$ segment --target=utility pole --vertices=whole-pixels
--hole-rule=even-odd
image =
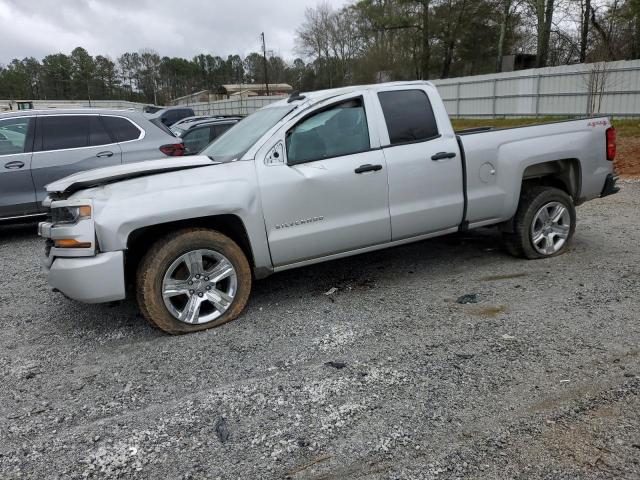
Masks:
[[[264,62],[264,75],[265,83],[266,95],[269,96],[269,87],[267,71],[267,55],[264,32],[261,33],[262,46]]]

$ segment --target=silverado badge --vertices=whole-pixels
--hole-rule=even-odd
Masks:
[[[278,229],[286,228],[305,224],[312,223],[324,220],[324,216],[315,216],[317,217],[312,217],[305,219],[297,220],[293,221],[275,225],[275,228]]]

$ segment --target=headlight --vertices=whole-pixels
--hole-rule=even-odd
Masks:
[[[72,224],[77,222],[82,219],[91,218],[91,206],[84,205],[82,206],[71,206],[54,208],[51,210],[52,222],[54,224]]]

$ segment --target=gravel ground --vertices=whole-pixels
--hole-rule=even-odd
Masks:
[[[534,478],[640,478],[640,217],[640,183],[626,182],[620,194],[579,207],[579,225],[571,251],[559,258],[533,262],[513,259],[497,248],[497,234],[487,231],[448,237],[279,274],[256,284],[247,311],[238,321],[211,331],[180,337],[168,337],[146,325],[133,302],[92,306],[77,304],[49,291],[37,264],[44,248],[32,225],[0,227],[0,301],[2,328],[0,339],[0,478],[291,478],[295,479]],[[457,304],[457,297],[476,293],[478,303]]]

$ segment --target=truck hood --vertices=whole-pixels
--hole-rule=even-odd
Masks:
[[[122,180],[168,172],[208,166],[218,163],[213,161],[208,156],[194,156],[189,158],[180,157],[173,159],[163,159],[125,164],[95,169],[77,173],[63,178],[46,185],[46,190],[51,193],[65,193],[70,194],[77,191]]]

